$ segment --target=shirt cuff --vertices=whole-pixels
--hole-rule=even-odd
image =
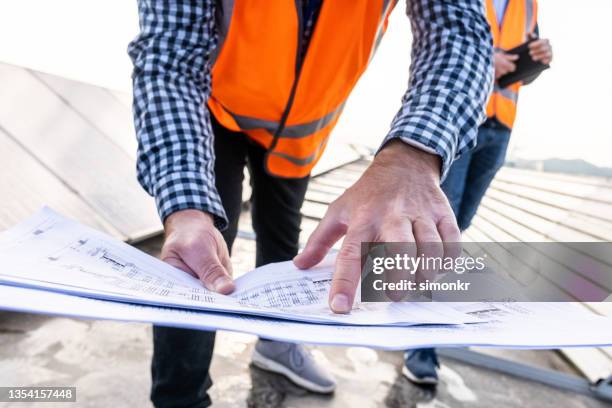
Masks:
[[[154,195],[158,211],[161,219],[163,223],[168,216],[177,211],[187,209],[197,209],[211,214],[214,218],[214,223],[215,227],[222,231],[226,229],[228,225],[228,221],[219,195],[214,185],[214,181],[209,180],[201,174],[197,172],[180,172],[167,174],[158,180],[154,187]]]
[[[380,151],[390,140],[399,139],[403,142],[429,153],[438,155],[441,159],[441,175],[440,182],[444,181],[447,175],[451,165],[456,158],[458,151],[456,137],[454,136],[456,132],[443,125],[444,120],[441,118],[437,118],[432,117],[431,113],[420,115],[415,114],[394,121],[390,131],[383,141],[379,150]],[[468,149],[474,146],[466,146]]]

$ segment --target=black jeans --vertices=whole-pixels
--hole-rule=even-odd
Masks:
[[[263,164],[265,149],[249,140],[244,134],[227,130],[213,120],[213,129],[215,136],[215,163],[216,185],[229,221],[229,227],[222,233],[230,251],[237,233],[242,201],[242,186],[245,164],[249,168],[252,191],[252,223],[257,236],[256,247],[256,266],[269,263],[290,260],[297,254],[301,219],[300,209],[303,202],[309,178],[293,179],[284,179],[271,176],[265,172]],[[153,326],[154,346],[152,364],[152,381],[151,400],[156,407],[205,407],[211,404],[207,391],[212,384],[209,374],[215,336],[215,332]]]

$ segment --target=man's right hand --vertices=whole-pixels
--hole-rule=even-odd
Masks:
[[[164,223],[165,233],[165,239],[160,258],[165,262],[190,274],[202,281],[206,288],[222,294],[231,293],[235,288],[232,278],[232,268],[227,246],[220,232],[215,228],[212,215],[198,210],[188,209],[175,212],[168,217]]]
[[[506,74],[512,72],[517,68],[515,62],[520,56],[513,54],[507,54],[503,52],[497,51],[494,54],[495,80]]]

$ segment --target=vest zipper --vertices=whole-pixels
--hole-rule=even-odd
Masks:
[[[272,151],[275,147],[281,134],[285,127],[287,119],[294,101],[295,96],[303,62],[303,31],[304,27],[303,22],[302,0],[295,0],[298,18],[298,29],[297,50],[295,70],[295,76],[287,103],[284,111],[279,122],[279,125],[274,135],[274,138],[268,152]]]

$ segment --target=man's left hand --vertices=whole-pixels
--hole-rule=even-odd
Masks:
[[[548,39],[539,39],[532,42],[528,45],[531,58],[535,61],[541,62],[543,64],[549,64],[552,60],[553,56],[552,47]]]
[[[344,240],[338,255],[329,300],[330,308],[337,313],[349,313],[352,307],[361,272],[361,242],[416,242],[418,249],[422,244],[427,256],[442,256],[444,252],[443,242],[460,242],[460,233],[451,208],[440,186],[440,158],[394,139],[385,146],[359,180],[330,205],[325,216],[310,237],[303,252],[294,258],[295,265],[302,269],[313,267],[323,259],[333,245],[344,236]]]

